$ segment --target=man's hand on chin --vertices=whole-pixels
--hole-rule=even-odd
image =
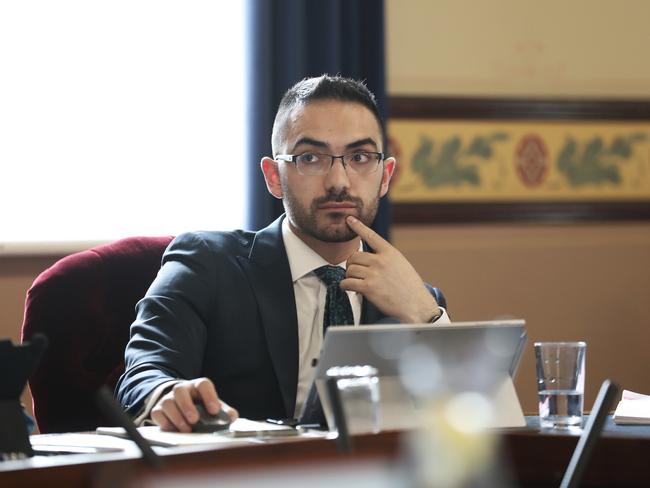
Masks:
[[[341,288],[360,293],[369,300],[385,315],[397,318],[403,323],[426,323],[441,312],[434,298],[425,286],[423,281],[415,269],[397,249],[355,217],[348,216],[346,222],[353,231],[375,251],[374,253],[355,251],[347,261],[346,279],[341,281]]]

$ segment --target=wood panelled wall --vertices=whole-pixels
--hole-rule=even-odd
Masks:
[[[650,222],[621,224],[545,225],[452,225],[396,226],[393,231],[393,242],[411,260],[425,280],[442,288],[446,295],[453,320],[482,320],[510,317],[527,319],[529,341],[516,381],[516,387],[525,411],[534,412],[537,407],[533,341],[568,340],[584,340],[588,343],[587,361],[586,408],[592,405],[600,383],[608,377],[625,388],[650,393],[650,317],[648,313],[650,290]]]

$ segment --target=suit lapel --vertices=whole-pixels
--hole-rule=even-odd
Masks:
[[[256,297],[269,351],[283,399],[287,417],[293,417],[296,397],[298,376],[298,330],[295,300],[292,279],[281,232],[282,216],[269,226],[256,234],[248,257],[238,256],[240,262]]]

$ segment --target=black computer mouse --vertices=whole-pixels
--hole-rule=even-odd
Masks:
[[[213,432],[227,430],[231,424],[231,420],[228,414],[222,409],[215,415],[210,414],[206,409],[202,403],[198,402],[195,405],[199,414],[199,419],[196,423],[192,425],[192,432],[207,433],[211,433]]]

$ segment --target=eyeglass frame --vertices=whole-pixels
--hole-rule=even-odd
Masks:
[[[308,151],[303,153],[295,155],[285,154],[276,155],[273,159],[276,161],[293,162],[297,170],[302,176],[323,176],[329,174],[334,164],[335,159],[340,159],[345,170],[347,171],[349,164],[345,162],[345,158],[360,153],[378,156],[377,163],[374,169],[366,173],[361,173],[352,168],[353,174],[364,175],[369,175],[374,173],[378,170],[380,163],[386,160],[386,158],[383,152],[369,151],[359,151],[337,156],[329,154]],[[313,154],[321,156],[326,156],[331,158],[329,169],[323,173],[309,174],[303,173],[298,165],[297,158],[306,154]]]

